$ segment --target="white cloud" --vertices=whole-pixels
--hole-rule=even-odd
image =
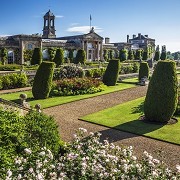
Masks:
[[[2,34],[4,35],[0,35],[0,37],[5,37],[10,36],[12,35],[6,35]]]
[[[80,24],[78,23],[71,23],[70,27],[71,26],[76,26]]]
[[[67,29],[68,32],[77,33],[88,33],[90,31],[90,27],[88,26],[74,26],[76,27],[71,27]],[[103,29],[96,26],[94,26],[94,27],[95,32],[99,33],[97,32],[102,32],[103,30]]]
[[[54,16],[57,18],[63,18],[65,16],[59,15]]]

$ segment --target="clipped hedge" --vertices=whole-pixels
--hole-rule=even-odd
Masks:
[[[86,53],[83,49],[79,49],[76,56],[74,63],[76,64],[81,63],[81,64],[85,64],[86,60]]]
[[[85,72],[85,76],[88,77],[95,78],[99,78],[103,77],[103,76],[105,72],[105,68],[95,68],[93,69],[86,69]]]
[[[32,58],[31,61],[31,65],[41,64],[42,60],[42,53],[40,48],[35,48],[33,52]]]
[[[55,65],[54,62],[50,62],[47,61],[43,62],[42,62],[38,69],[34,79],[32,90],[32,93],[35,99],[44,99],[49,97],[49,95],[51,88],[53,76],[54,70]]]
[[[171,61],[159,61],[153,74],[151,78],[151,80],[149,84],[147,93],[144,104],[144,111],[146,119],[150,121],[167,122],[171,118],[175,111],[176,110],[178,93],[178,84],[176,70],[176,66],[175,62]]]
[[[105,72],[104,76],[103,77],[103,83],[108,86],[115,86],[118,78],[120,68],[120,64],[119,60],[110,60]]]
[[[56,55],[55,53],[54,61],[56,64],[56,66],[62,65],[64,62],[64,52],[62,48],[60,48],[56,50]]]
[[[0,79],[0,89],[8,89],[19,88],[26,87],[28,84],[28,79],[25,73],[18,74],[16,73],[12,73],[14,74],[9,74],[1,76]]]
[[[138,76],[139,81],[143,78],[145,78],[143,77],[149,78],[149,66],[147,62],[142,62],[140,63],[139,72],[139,78]]]
[[[21,65],[13,64],[9,64],[7,65],[0,65],[0,71],[13,71],[17,69],[20,69],[21,67]]]

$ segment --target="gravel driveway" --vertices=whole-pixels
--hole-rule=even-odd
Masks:
[[[171,166],[175,166],[176,164],[180,164],[180,156],[179,154],[180,150],[180,146],[148,138],[130,133],[124,132],[94,124],[78,120],[80,117],[117,105],[122,103],[128,101],[144,96],[145,96],[147,90],[147,86],[141,86],[132,88],[121,91],[116,92],[95,97],[77,101],[49,108],[44,110],[46,114],[54,116],[59,126],[59,129],[62,140],[67,141],[71,141],[74,133],[80,127],[86,128],[90,132],[100,132],[102,135],[102,139],[109,139],[110,142],[114,142],[116,144],[128,146],[133,145],[135,154],[138,156],[145,150],[149,152],[154,156],[157,157],[157,154],[162,153],[160,155],[162,160],[166,163]]]

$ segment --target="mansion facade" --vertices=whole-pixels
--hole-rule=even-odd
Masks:
[[[151,39],[146,36],[138,35],[138,38],[134,37],[133,39],[128,39],[126,43],[110,43],[109,38],[105,38],[105,43],[103,43],[104,38],[99,35],[95,32],[93,26],[90,30],[89,33],[85,34],[72,36],[62,37],[56,37],[55,22],[55,17],[53,13],[49,10],[44,16],[44,20],[43,35],[36,34],[30,35],[24,35],[24,34],[8,36],[4,37],[0,37],[0,49],[4,47],[8,50],[8,59],[6,63],[10,64],[15,63],[20,64],[24,64],[24,50],[32,50],[37,47],[42,49],[43,57],[46,58],[47,54],[47,49],[52,47],[59,48],[63,48],[65,53],[65,57],[67,57],[70,50],[74,50],[74,58],[78,50],[78,49],[82,49],[86,51],[86,56],[87,61],[96,61],[103,60],[103,49],[114,50],[119,50],[123,48],[132,49],[144,48],[150,44],[155,47],[155,40]]]

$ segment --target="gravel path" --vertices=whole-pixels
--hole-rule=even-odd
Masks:
[[[114,106],[122,103],[128,101],[135,99],[139,97],[145,96],[147,89],[148,88],[144,86],[140,86],[142,87],[137,87],[104,95],[99,96],[70,103],[50,108],[44,110],[45,113],[49,115],[53,115],[58,123],[61,137],[65,141],[71,141],[74,133],[80,127],[86,128],[90,132],[100,132],[102,135],[102,139],[109,139],[110,142],[114,142],[116,144],[128,146],[133,145],[135,154],[138,156],[145,150],[151,153],[155,158],[160,151],[161,153],[161,158],[164,162],[173,167],[177,164],[180,164],[180,158],[179,154],[180,150],[180,146],[144,137],[129,133],[116,130],[82,121],[78,120],[80,117]]]

